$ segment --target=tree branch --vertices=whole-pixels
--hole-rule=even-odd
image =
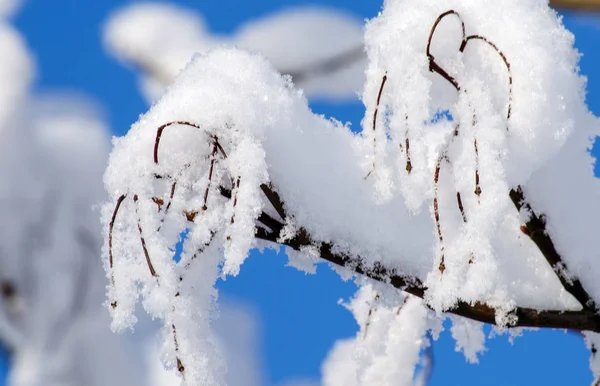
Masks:
[[[413,295],[423,298],[427,289],[419,279],[399,274],[396,269],[391,269],[378,262],[368,265],[361,257],[354,257],[335,251],[334,244],[315,240],[305,228],[300,228],[295,236],[285,240],[281,240],[280,235],[285,225],[263,212],[257,220],[271,229],[269,230],[259,226],[256,230],[256,238],[287,246],[299,251],[304,247],[313,246],[317,248],[319,255],[322,259],[378,281],[386,283]],[[580,311],[549,311],[520,307],[516,307],[512,313],[518,318],[515,323],[505,327],[526,327],[553,328],[600,332],[600,316],[588,308],[584,308]],[[446,312],[481,322],[497,325],[497,310],[481,302],[470,303],[459,300],[456,306]],[[269,191],[269,196],[275,200],[275,205],[283,210],[285,206],[275,191],[265,185],[261,189]],[[231,192],[221,188],[221,193],[226,197],[231,197]],[[282,218],[287,217],[284,211]]]
[[[536,214],[529,203],[525,200],[522,188],[520,186],[516,189],[511,190],[509,194],[512,201],[518,211],[525,210],[530,214],[530,219],[520,228],[536,245],[554,271],[564,288],[568,292],[580,302],[583,308],[593,312],[596,310],[596,303],[585,289],[579,280],[569,274],[568,268],[562,259],[555,247],[553,241],[546,231],[546,225],[544,217]]]
[[[600,11],[600,0],[550,0],[550,4],[552,7],[559,8],[588,11]]]

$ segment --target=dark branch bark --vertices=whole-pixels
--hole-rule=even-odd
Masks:
[[[313,246],[318,249],[319,255],[322,259],[339,266],[352,270],[357,274],[363,275],[375,280],[386,283],[413,295],[423,298],[427,289],[418,278],[402,275],[398,273],[396,269],[391,269],[380,263],[368,264],[361,257],[354,257],[335,251],[333,244],[316,240],[302,227],[293,238],[281,240],[280,237],[284,224],[263,212],[257,220],[269,228],[257,227],[256,232],[257,238],[290,247],[298,251],[307,246]],[[548,311],[521,307],[516,307],[513,312],[517,319],[516,323],[506,327],[530,327],[567,329],[571,330],[600,332],[600,316],[588,308],[584,308],[580,311]],[[497,310],[481,302],[471,303],[459,301],[454,308],[447,310],[447,312],[484,323],[496,324]],[[283,210],[284,205],[275,191],[265,185],[262,190],[268,190],[271,198],[277,197],[274,204]],[[227,197],[232,196],[229,191],[222,189],[222,194]],[[286,218],[285,211],[282,215]]]
[[[529,203],[526,202],[522,188],[519,187],[510,191],[510,198],[518,211],[525,210],[530,213],[530,219],[522,226],[522,230],[536,245],[554,271],[564,288],[568,292],[580,302],[583,308],[592,312],[596,310],[596,305],[594,301],[577,278],[571,277],[568,272],[568,268],[557,251],[551,238],[546,231],[545,219],[541,216],[535,213]]]
[[[550,0],[550,4],[552,7],[559,8],[578,10],[591,11],[600,11],[600,0]]]

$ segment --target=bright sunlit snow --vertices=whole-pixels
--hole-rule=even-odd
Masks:
[[[337,344],[325,367],[325,384],[409,384],[428,330],[439,328],[439,322],[427,323],[460,302],[482,302],[495,309],[498,325],[514,323],[516,306],[548,310],[576,310],[582,307],[563,287],[555,271],[569,282],[578,277],[593,299],[600,302],[600,286],[594,220],[600,217],[599,190],[588,151],[600,127],[585,105],[585,80],[578,72],[579,55],[573,47],[573,38],[544,0],[506,0],[502,5],[478,0],[425,1],[421,0],[389,0],[380,15],[366,24],[365,42],[369,60],[363,97],[366,108],[362,134],[354,134],[340,122],[311,113],[303,93],[295,88],[278,59],[223,46],[195,56],[161,98],[122,138],[116,138],[104,181],[111,200],[102,208],[105,265],[110,283],[108,302],[116,331],[134,326],[134,308],[139,299],[148,313],[163,320],[166,364],[178,367],[187,384],[224,384],[225,366],[210,324],[217,312],[217,295],[214,284],[219,276],[237,274],[250,249],[257,246],[255,231],[261,212],[277,218],[279,210],[264,193],[266,185],[279,194],[287,217],[280,243],[304,231],[315,242],[331,243],[335,252],[362,259],[367,267],[377,263],[425,283],[424,300],[410,297],[404,301],[397,291],[360,292],[351,307],[365,336]],[[527,234],[523,224],[540,215],[564,265],[551,267]],[[458,321],[452,329],[458,348],[473,362],[485,348],[480,325]],[[311,272],[311,247],[304,250],[305,257],[291,256],[291,263]],[[175,263],[173,248],[185,230],[189,230],[180,261]],[[509,194],[521,194],[528,204],[518,211]],[[166,55],[164,68],[177,68],[180,62]],[[355,369],[339,380],[338,366]],[[201,31],[201,25],[190,23],[188,31]]]

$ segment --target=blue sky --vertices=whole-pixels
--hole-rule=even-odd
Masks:
[[[319,379],[321,363],[335,340],[353,335],[358,328],[350,313],[337,304],[340,298],[346,299],[354,293],[355,285],[343,281],[323,264],[317,275],[307,275],[285,266],[286,256],[269,252],[263,255],[254,252],[244,265],[240,275],[218,284],[223,295],[249,303],[256,311],[261,327],[261,343],[259,349],[262,356],[264,378],[267,385],[276,385],[288,379]],[[139,94],[134,73],[108,56],[102,47],[101,26],[111,12],[131,2],[111,0],[28,0],[15,18],[15,25],[24,35],[38,65],[37,91],[69,90],[87,93],[100,103],[115,134],[122,135],[148,106]],[[526,333],[511,345],[504,336],[488,341],[488,350],[481,358],[479,366],[467,364],[462,354],[454,352],[454,343],[447,331],[434,346],[435,367],[430,385],[589,385],[592,379],[588,366],[588,352],[578,335],[561,331]],[[171,1],[194,8],[204,14],[210,29],[214,32],[228,33],[245,21],[291,5],[307,4],[300,0],[215,0],[186,1]],[[600,14],[595,22],[590,17],[583,20],[567,15],[564,22],[576,33],[576,44],[584,54],[581,64],[582,71],[589,77],[588,102],[595,115],[600,115],[600,55],[596,49],[600,36]],[[314,110],[358,126],[364,111],[359,101],[353,103],[335,104],[321,102],[313,104]],[[343,8],[363,18],[375,17],[381,5],[380,0],[313,0],[312,4],[324,4]]]

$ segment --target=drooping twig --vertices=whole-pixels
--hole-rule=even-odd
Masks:
[[[500,56],[504,63],[508,73],[508,80],[509,88],[508,93],[507,116],[506,120],[510,119],[512,110],[512,91],[513,81],[510,63],[505,55],[502,50],[500,50],[496,44],[490,41],[485,37],[478,35],[471,35],[466,37],[461,44],[460,51],[464,53],[468,43],[474,40],[481,41],[485,43],[496,51],[496,53]]]
[[[202,211],[206,211],[209,192],[211,186],[216,158],[217,151],[219,151],[226,160],[227,155],[219,141],[217,136],[212,134],[208,134],[214,144],[211,152],[207,186],[206,187],[203,198],[203,204],[201,208]],[[201,130],[201,126],[188,121],[179,120],[177,121],[171,121],[162,125],[157,129],[153,153],[154,164],[159,165],[159,159],[158,154],[163,132],[165,128],[174,125],[183,125],[195,128]],[[174,196],[177,180],[175,180],[172,185],[169,201],[165,210],[164,217],[166,215],[171,204]],[[188,221],[192,222],[199,211],[194,210],[192,211],[185,211],[184,213]],[[155,173],[155,178],[163,178],[163,176],[157,175]],[[186,168],[192,166],[189,164],[185,164]]]
[[[368,313],[366,323],[365,321],[365,326],[363,336],[363,340],[365,340],[367,336],[369,327],[371,322],[372,313],[376,308],[376,303],[380,297],[380,293],[376,293],[373,300],[371,305],[370,305]]]
[[[517,210],[524,209],[531,214],[530,220],[521,228],[536,245],[548,263],[553,269],[564,288],[578,300],[584,308],[593,311],[597,309],[594,301],[577,278],[570,277],[567,267],[556,250],[552,240],[546,231],[544,218],[535,214],[530,204],[525,199],[521,186],[511,190],[509,195]],[[480,35],[472,35],[464,37],[459,50],[463,53],[469,41],[481,41],[493,48],[503,61],[508,73],[509,90],[506,119],[510,119],[512,108],[512,92],[513,80],[509,61],[502,51],[492,42]],[[460,15],[452,10],[440,16],[432,29],[428,43],[427,50],[431,61],[435,61],[429,52],[429,48],[433,34],[437,25],[442,18],[451,14],[456,15],[460,20]],[[459,84],[451,77],[445,76],[446,72],[439,66],[434,66],[434,70],[460,90]],[[479,197],[481,190],[479,186],[479,171],[476,167],[475,175],[476,183],[475,194]],[[478,156],[477,140],[474,139],[474,149]],[[474,114],[473,120],[475,125],[477,119]],[[464,35],[464,24],[461,19],[462,26]]]
[[[435,61],[435,57],[432,55],[431,50],[432,39],[439,24],[446,16],[454,16],[458,18],[461,24],[462,30],[462,43],[464,42],[466,34],[465,29],[465,25],[461,17],[457,12],[453,10],[449,10],[441,14],[436,20],[431,28],[427,43],[426,50],[426,54],[428,58],[429,62],[429,70],[437,73],[440,75],[456,88],[456,89],[460,91],[460,88],[457,81],[449,74]]]
[[[434,216],[440,247],[441,255],[440,259],[439,268],[440,274],[443,274],[445,270],[444,252],[443,235],[441,227],[438,196],[439,192],[439,178],[441,167],[441,162],[443,157],[442,156],[438,158],[434,174],[434,196],[433,200]]]
[[[512,104],[512,89],[513,81],[510,64],[503,52],[492,42],[480,35],[472,35],[466,36],[465,24],[460,14],[453,10],[449,10],[438,17],[431,28],[426,47],[426,54],[428,58],[430,71],[438,73],[444,79],[455,87],[457,91],[467,92],[462,90],[458,81],[436,62],[431,50],[432,39],[439,24],[446,16],[455,16],[460,21],[461,25],[462,39],[459,48],[459,52],[463,53],[467,47],[468,43],[472,41],[480,41],[485,43],[492,48],[502,59],[508,73],[508,81],[509,87],[506,120],[510,119]],[[440,222],[438,203],[438,186],[441,160],[445,159],[450,162],[446,154],[447,149],[450,144],[448,144],[446,148],[442,153],[438,161],[434,175],[434,216],[442,251],[441,260],[439,268],[442,275],[445,269],[443,249],[443,240]],[[473,144],[475,156],[475,186],[474,193],[479,203],[482,190],[480,185],[479,156],[477,137],[474,135]],[[457,192],[457,203],[465,224],[467,220],[460,192]],[[477,122],[477,116],[473,112],[472,122],[472,126],[476,128]],[[451,141],[459,135],[459,127],[457,124]],[[469,264],[473,262],[474,258],[472,252]]]
[[[136,215],[138,216],[137,221],[137,227],[140,235],[140,239],[145,257],[147,265],[152,276],[154,277],[158,277],[153,265],[147,248],[140,221],[141,221],[139,217],[137,204],[138,202],[138,196],[137,194],[133,196],[133,200],[136,204]]]
[[[185,381],[185,367],[184,367],[182,362],[180,359],[179,350],[180,352],[179,345],[179,341],[177,335],[177,331],[176,327],[174,323],[171,324],[175,351],[177,368],[181,375],[184,381]]]
[[[384,87],[386,83],[387,79],[387,74],[384,74],[380,86],[373,115],[372,123],[373,137],[373,155],[372,168],[364,178],[367,179],[375,169],[375,165],[376,143],[376,138],[375,134],[377,125],[377,119],[380,102]]]
[[[440,245],[441,258],[438,268],[441,274],[443,274],[445,270],[445,263],[443,239],[443,233],[441,228],[441,224],[439,206],[439,181],[442,165],[442,161],[446,161],[449,165],[450,161],[447,152],[452,142],[459,134],[458,125],[454,129],[453,135],[450,141],[442,151],[437,161],[433,179],[434,191],[433,205],[434,211],[434,219],[436,224],[436,228]],[[457,205],[461,214],[464,223],[467,223],[467,217],[464,208],[460,192],[456,191],[456,197]],[[469,262],[472,264],[473,256]]]
[[[126,198],[127,194],[122,194],[117,200],[109,225],[109,233],[108,237],[109,251],[109,266],[112,271],[113,265],[113,233],[115,220],[121,205],[125,198]]]
[[[127,195],[128,194],[122,194],[117,200],[109,225],[108,243],[109,245],[109,265],[111,280],[111,285],[114,289],[115,283],[115,279],[113,269],[113,233],[115,220],[121,206]],[[111,302],[111,306],[113,309],[117,307],[117,303],[115,299]]]
[[[234,224],[235,222],[235,210],[237,205],[238,195],[241,177],[239,176],[234,180],[232,180],[232,188],[234,192],[232,207],[233,212],[230,220],[230,224]],[[229,241],[231,240],[231,235],[227,235],[226,239]]]
[[[406,165],[405,170],[406,170],[408,174],[410,174],[412,170],[412,166],[410,149],[409,130],[407,126],[405,137],[406,161]],[[408,117],[406,117],[407,121]]]

